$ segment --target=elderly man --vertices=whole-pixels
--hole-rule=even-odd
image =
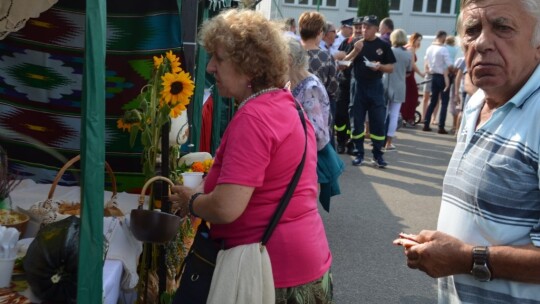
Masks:
[[[319,45],[320,48],[329,52],[335,59],[338,52],[338,48],[337,45],[335,48],[334,43],[336,39],[336,29],[333,23],[326,20],[326,24],[323,28],[323,35]],[[340,59],[344,57],[339,58]]]
[[[423,231],[416,235],[404,235],[393,242],[405,246],[408,267],[426,272],[431,277],[439,278],[439,303],[540,303],[540,172],[539,168],[540,128],[540,0],[462,0],[459,31],[471,80],[479,89],[467,103],[456,146],[444,180],[442,200],[437,231]]]
[[[380,39],[386,42],[391,45],[390,36],[394,29],[394,24],[393,20],[388,17],[382,19],[379,25],[379,29]]]
[[[354,49],[346,55],[345,60],[353,60],[352,68],[353,74],[351,85],[352,96],[349,108],[351,127],[351,139],[354,144],[356,158],[351,162],[355,167],[364,164],[364,125],[366,112],[369,116],[369,125],[373,147],[372,152],[374,165],[380,168],[386,167],[387,163],[383,158],[382,148],[385,141],[385,131],[386,103],[383,97],[383,90],[382,77],[383,73],[391,73],[396,60],[390,46],[376,36],[379,24],[377,16],[366,16],[360,19],[355,19],[354,24],[361,23],[363,39],[357,41],[354,45]]]

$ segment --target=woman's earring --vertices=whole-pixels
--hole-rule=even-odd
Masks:
[[[252,87],[251,83],[248,83],[247,87],[250,88]]]

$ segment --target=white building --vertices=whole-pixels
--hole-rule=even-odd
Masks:
[[[394,22],[394,27],[404,29],[407,34],[411,34],[417,32],[423,35],[423,39],[421,47],[417,53],[418,58],[417,65],[423,71],[423,57],[427,48],[433,40],[435,33],[439,30],[444,30],[450,35],[456,34],[456,23],[459,10],[459,4],[460,0],[389,0],[390,6],[389,16]],[[341,20],[348,19],[356,16],[357,12],[357,0],[262,0],[257,6],[257,10],[262,12],[267,17],[271,19],[282,19],[293,17],[298,21],[298,17],[305,11],[318,11],[325,16],[327,20],[333,22],[338,28]],[[460,49],[456,58],[463,55]],[[460,39],[455,39],[458,43]],[[422,80],[417,77],[417,81]]]
[[[459,0],[390,0],[390,17],[394,22],[396,28],[402,28],[409,34],[414,32],[418,32],[425,36],[433,35],[439,30],[444,30],[450,34],[454,34],[456,21],[458,12]],[[257,5],[257,10],[262,11],[269,19],[283,19],[292,17],[298,20],[299,15],[303,12],[317,10],[325,16],[327,20],[333,22],[338,28],[341,20],[347,19],[356,16],[357,12],[357,0],[263,0]]]

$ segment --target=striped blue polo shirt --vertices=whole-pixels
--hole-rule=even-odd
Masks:
[[[457,143],[444,179],[442,201],[438,222],[438,229],[473,245],[493,246],[502,245],[520,245],[533,244],[540,248],[540,173],[538,164],[540,144],[540,68],[538,65],[532,76],[519,92],[505,104],[494,111],[491,118],[475,131],[476,124],[484,102],[484,93],[480,89],[467,103]],[[470,275],[455,275],[439,279],[439,303],[540,303],[540,285],[515,282],[498,279],[488,282],[478,282]]]

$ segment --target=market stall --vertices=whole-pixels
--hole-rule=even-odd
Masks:
[[[103,295],[106,303],[117,303],[119,295],[135,288],[138,280],[137,267],[139,256],[142,251],[142,243],[134,238],[129,228],[130,223],[129,218],[130,211],[137,206],[139,195],[123,192],[116,194],[119,209],[128,217],[104,217],[103,235],[108,247],[106,258],[103,268]],[[35,207],[44,201],[51,187],[51,184],[39,184],[29,179],[24,179],[11,193],[12,209],[30,215],[30,220],[27,225],[25,234],[20,237],[23,239],[34,238],[40,227],[41,218],[36,214],[31,212],[32,207]],[[55,201],[61,201],[70,203],[79,201],[81,193],[80,187],[57,186],[54,195]],[[108,202],[114,193],[105,190],[103,200]],[[31,296],[31,292],[28,287],[23,294]]]
[[[25,180],[12,192],[12,207],[26,211],[35,203],[42,200],[59,168],[69,159],[81,153],[80,178],[61,178],[55,198],[76,200],[82,202],[78,283],[78,303],[96,303],[102,300],[102,291],[117,290],[131,286],[137,272],[125,265],[137,264],[140,242],[128,242],[134,251],[118,260],[111,254],[125,247],[112,246],[108,252],[104,269],[102,243],[115,220],[103,217],[103,208],[109,193],[104,187],[102,169],[106,159],[116,171],[118,181],[120,209],[126,214],[135,207],[132,199],[147,179],[143,166],[144,143],[133,141],[133,135],[118,126],[118,119],[128,107],[135,103],[143,87],[148,84],[152,69],[152,58],[169,50],[180,58],[184,58],[182,35],[182,1],[171,0],[154,2],[136,1],[127,6],[124,1],[69,1],[61,0],[34,20],[29,20],[24,28],[10,34],[0,42],[0,118],[0,143],[10,155],[10,170]],[[197,77],[195,94],[189,108],[191,133],[187,152],[198,150],[201,125],[201,111],[204,99],[206,54],[200,48],[196,57],[196,65],[204,68],[196,70],[187,63],[188,72]],[[198,24],[208,17],[208,7],[213,3],[223,7],[223,1],[192,1],[187,10],[196,12]],[[212,149],[218,146],[221,123],[213,123]],[[212,115],[222,121],[221,114],[222,101],[214,95],[214,110]],[[168,175],[168,158],[163,154],[160,167],[155,165],[159,174]],[[39,224],[31,221],[25,236],[32,237]],[[116,228],[123,239],[130,240],[128,230]],[[160,275],[158,296],[164,292],[164,283]],[[118,261],[121,260],[122,272],[118,281]],[[190,29],[195,32],[196,24],[191,24]],[[163,189],[153,192],[161,193]]]

